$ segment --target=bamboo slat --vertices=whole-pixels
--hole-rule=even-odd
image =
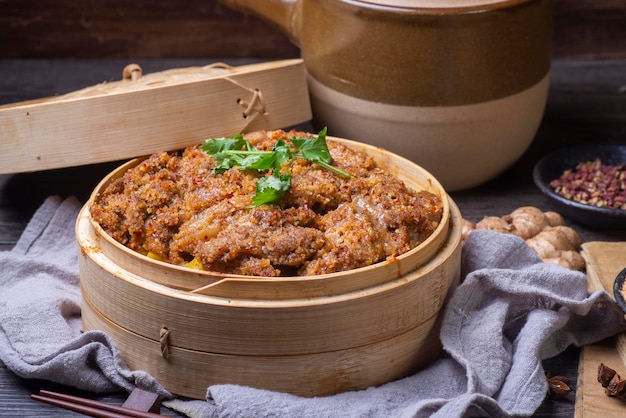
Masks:
[[[207,137],[222,136],[263,129],[276,129],[295,125],[312,119],[305,73],[301,60],[295,59],[232,67],[220,64],[204,67],[192,67],[162,72],[99,85],[61,96],[0,106],[0,174],[42,170],[121,160],[150,154],[154,152],[177,150],[200,142]]]

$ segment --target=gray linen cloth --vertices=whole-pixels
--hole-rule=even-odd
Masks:
[[[411,376],[373,388],[325,397],[307,398],[230,384],[214,385],[208,388],[206,401],[192,401],[174,398],[164,403],[171,408],[193,417],[502,417],[533,415],[548,391],[541,360],[557,355],[571,344],[579,346],[597,341],[626,329],[625,317],[606,292],[587,293],[585,275],[551,264],[546,264],[518,237],[487,231],[473,231],[463,248],[462,267],[463,284],[456,290],[445,312],[441,333],[444,351],[435,362]],[[80,332],[80,298],[74,229],[74,223],[80,204],[74,199],[62,200],[54,197],[48,199],[34,216],[14,249],[0,254],[0,360],[21,377],[47,379],[94,392],[104,392],[122,388],[130,391],[135,386],[169,395],[148,373],[128,370],[110,337],[100,332]]]
[[[110,392],[122,389],[130,391],[136,386],[166,395],[170,395],[151,376],[142,371],[130,371],[109,336],[102,332],[81,332],[80,307],[81,299],[78,274],[77,249],[74,227],[81,203],[73,197],[65,200],[55,196],[47,199],[34,215],[15,246],[11,251],[0,252],[0,359],[8,368],[21,377],[43,379],[94,392]]]

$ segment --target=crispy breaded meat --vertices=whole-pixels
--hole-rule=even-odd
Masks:
[[[353,178],[345,178],[305,160],[297,159],[291,168],[292,184],[278,205],[250,206],[260,172],[232,168],[220,174],[211,173],[217,162],[197,146],[189,147],[181,153],[155,153],[111,183],[90,209],[91,216],[116,240],[134,250],[179,266],[193,259],[206,270],[255,276],[283,276],[327,274],[362,267],[403,254],[423,242],[438,226],[442,216],[441,197],[426,191],[411,190],[400,180],[377,165],[371,156],[328,139],[327,144],[336,167],[351,174]],[[315,138],[310,133],[287,131],[255,131],[245,136],[256,148],[270,150],[278,139],[288,142],[293,136]]]

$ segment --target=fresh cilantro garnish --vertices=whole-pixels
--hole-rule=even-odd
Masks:
[[[291,179],[290,168],[296,158],[301,158],[312,162],[343,177],[352,178],[350,174],[331,165],[332,159],[326,143],[326,128],[324,128],[315,139],[300,138],[294,137],[290,139],[293,147],[288,146],[282,139],[276,142],[271,151],[259,150],[240,135],[229,138],[206,139],[201,145],[201,149],[214,158],[218,164],[213,170],[214,174],[223,172],[233,167],[250,170],[257,170],[261,172],[270,172],[270,175],[260,178],[256,185],[256,193],[252,200],[253,206],[259,206],[263,204],[275,204],[280,200],[291,185]]]
[[[283,196],[285,192],[291,185],[291,175],[283,176],[279,176],[271,175],[269,176],[261,177],[257,182],[255,195],[252,199],[253,206],[259,206],[263,204],[273,204],[279,201]]]

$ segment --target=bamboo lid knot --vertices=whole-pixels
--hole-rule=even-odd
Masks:
[[[142,71],[141,67],[137,64],[132,63],[124,67],[122,76],[123,80],[129,80],[134,81],[142,77]]]
[[[265,103],[261,91],[257,89],[250,89],[242,85],[231,80],[228,80],[236,84],[240,87],[247,90],[252,93],[252,98],[248,101],[242,99],[238,99],[237,103],[245,109],[243,113],[243,118],[245,119],[252,115],[266,115],[268,114],[265,109]]]

